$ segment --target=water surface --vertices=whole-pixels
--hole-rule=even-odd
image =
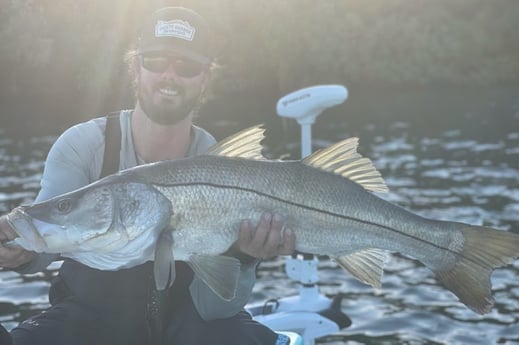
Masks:
[[[382,197],[424,216],[488,226],[519,233],[519,97],[504,106],[489,105],[479,113],[457,110],[448,117],[438,113],[438,122],[391,112],[386,118],[384,114],[363,118],[352,118],[350,114],[338,113],[325,115],[314,127],[314,148],[323,147],[349,136],[358,136],[360,140],[359,152],[372,159],[388,183],[390,192]],[[495,272],[492,277],[496,306],[490,313],[484,316],[477,315],[458,302],[454,296],[438,284],[430,271],[414,261],[394,254],[384,274],[382,290],[375,290],[358,282],[323,257],[320,264],[320,291],[329,296],[344,294],[342,308],[353,321],[352,326],[335,335],[319,340],[324,344],[519,344],[519,262]],[[0,212],[4,213],[21,203],[29,203],[37,193],[45,156],[56,135],[22,138],[0,132]],[[47,293],[50,279],[59,265],[55,264],[47,272],[23,277],[13,272],[0,272],[0,322],[9,329],[30,315],[48,306]],[[260,265],[258,282],[254,289],[253,302],[296,294],[299,286],[286,278],[282,259],[275,259]],[[272,157],[298,157],[298,126],[272,119],[267,125],[267,154]],[[208,128],[215,133],[229,133],[245,127],[239,120],[213,122]]]

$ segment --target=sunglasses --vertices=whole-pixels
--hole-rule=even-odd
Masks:
[[[151,72],[156,73],[164,73],[172,64],[176,74],[181,77],[186,78],[192,78],[197,76],[201,74],[208,66],[195,61],[183,58],[163,55],[159,56],[151,55],[140,55],[140,59],[142,67]]]

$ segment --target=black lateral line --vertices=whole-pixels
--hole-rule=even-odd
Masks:
[[[238,191],[251,193],[278,201],[284,203],[311,211],[324,214],[335,217],[357,222],[371,225],[386,229],[397,233],[405,237],[407,237],[420,242],[426,243],[436,248],[447,251],[456,255],[462,255],[461,253],[451,250],[452,249],[442,247],[436,244],[417,237],[390,227],[373,222],[351,217],[320,209],[304,205],[259,191],[253,189],[237,186],[218,184],[207,182],[186,182],[184,183],[177,183],[173,184],[161,183],[153,183],[154,185],[164,187],[173,187],[177,186],[181,187],[200,186],[206,186],[216,188],[238,190]]]

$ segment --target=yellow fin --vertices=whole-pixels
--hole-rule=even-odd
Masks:
[[[208,150],[207,154],[212,155],[216,155],[230,157],[237,157],[258,160],[266,160],[262,153],[263,146],[259,143],[264,139],[264,129],[261,125],[257,125],[243,130],[222,140],[214,145]]]
[[[350,273],[356,278],[362,282],[377,288],[381,288],[381,278],[383,274],[383,268],[389,256],[388,252],[378,249],[368,249],[360,251],[345,256],[333,258],[341,267]]]
[[[512,263],[519,255],[519,236],[515,233],[478,226],[467,226],[460,229],[464,237],[463,247],[458,256],[458,261],[450,267],[434,270],[436,277],[468,307],[479,314],[489,313],[494,304],[494,300],[492,296],[491,275],[494,269]]]
[[[358,143],[358,138],[350,138],[341,141],[327,148],[319,150],[302,160],[304,164],[343,176],[360,185],[367,190],[375,192],[387,192],[388,189],[381,175],[375,167],[370,159],[362,157],[357,151]]]

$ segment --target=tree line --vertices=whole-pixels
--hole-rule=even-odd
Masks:
[[[214,31],[214,41],[220,67],[216,73],[211,97],[221,100],[237,95],[248,94],[260,98],[266,95],[277,96],[305,86],[321,83],[386,86],[471,85],[493,85],[519,82],[519,0],[368,0],[280,0],[276,1],[230,0],[151,1],[145,0],[78,1],[74,0],[0,0],[0,77],[3,126],[41,121],[66,125],[115,109],[132,105],[132,92],[123,60],[124,52],[134,44],[143,15],[162,5],[180,5],[192,8],[206,17]]]

